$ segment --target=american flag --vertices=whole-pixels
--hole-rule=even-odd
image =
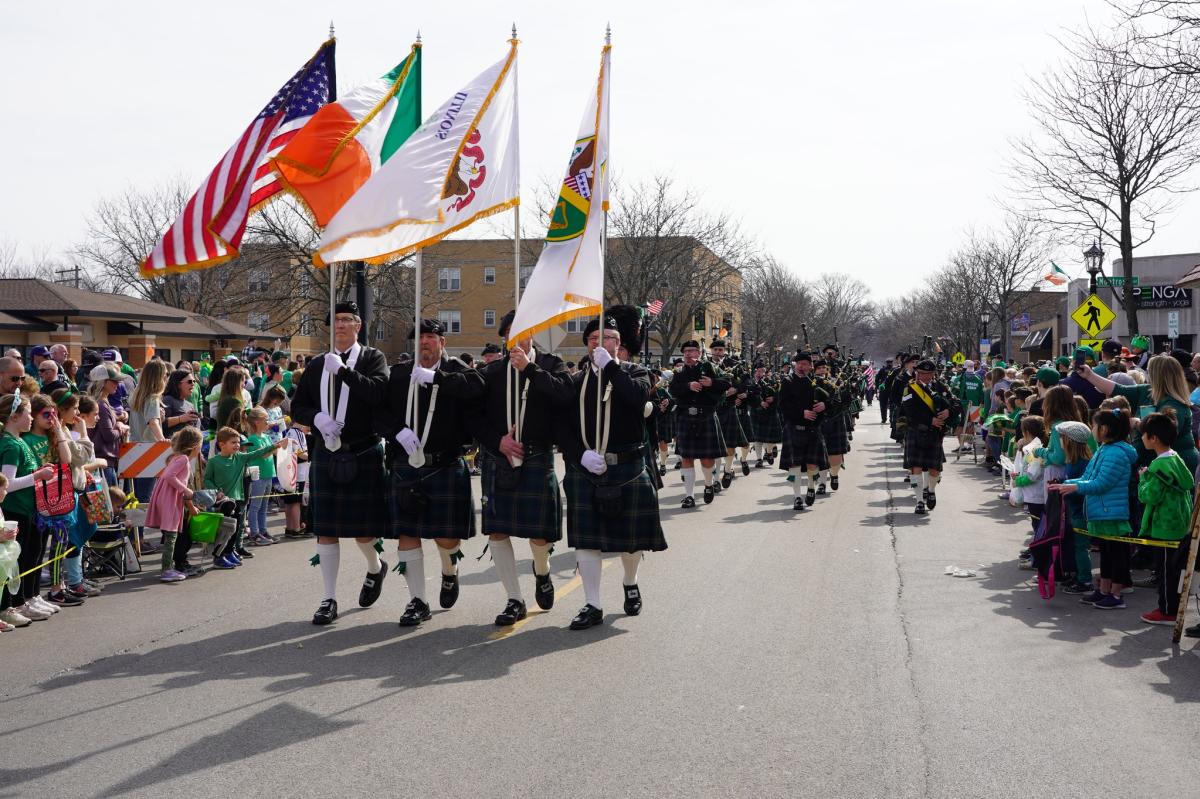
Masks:
[[[863,372],[863,373],[866,378],[867,386],[868,390],[875,390],[875,372],[873,363],[868,362]]]
[[[334,42],[331,38],[279,91],[253,120],[201,185],[140,267],[144,277],[213,266],[237,257],[249,214],[282,190],[277,178],[267,163],[299,130],[318,109],[333,98],[335,90]]]
[[[652,317],[660,314],[664,306],[664,302],[661,300],[654,300],[647,303],[646,308],[647,314]]]

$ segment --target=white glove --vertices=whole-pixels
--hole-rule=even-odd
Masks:
[[[594,450],[586,450],[581,459],[581,465],[590,472],[595,475],[601,475],[606,471],[607,465],[603,456],[598,452]]]
[[[406,427],[397,433],[395,440],[403,447],[407,454],[412,455],[416,450],[420,448],[420,439],[412,429]]]
[[[432,383],[436,374],[435,370],[422,367],[418,364],[414,364],[411,376],[411,382],[420,385],[426,385]]]
[[[321,433],[327,438],[333,438],[339,436],[343,427],[343,423],[340,423],[324,412],[318,412],[314,419],[314,424]]]
[[[607,364],[613,360],[612,355],[602,346],[597,346],[592,353],[592,360],[597,369],[603,369]]]
[[[346,365],[338,354],[330,352],[324,356],[324,370],[331,375],[336,375]]]

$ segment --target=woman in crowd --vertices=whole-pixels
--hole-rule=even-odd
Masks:
[[[121,373],[110,363],[101,363],[94,368],[89,375],[89,393],[97,402],[99,414],[92,437],[97,457],[102,458],[109,464],[104,473],[106,482],[111,486],[117,485],[117,474],[120,446],[129,429],[127,425],[119,421],[116,411],[109,401],[120,385]]]
[[[164,418],[164,433],[167,438],[172,438],[176,432],[185,427],[200,427],[200,417],[197,406],[194,404],[196,379],[190,370],[177,369],[173,371],[167,381],[162,398]]]

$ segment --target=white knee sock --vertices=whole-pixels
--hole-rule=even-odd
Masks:
[[[820,483],[824,484],[828,482],[829,474],[829,469],[824,469],[820,471]]]
[[[340,564],[340,543],[326,544],[316,543],[316,551],[319,556],[319,564],[324,584],[325,599],[336,599],[336,589],[337,577]]]
[[[413,550],[398,550],[398,561],[405,563],[405,579],[412,598],[426,600],[425,589],[425,576],[424,572],[425,560],[423,549],[419,547]]]
[[[600,609],[600,585],[602,565],[601,554],[599,550],[577,550],[578,571],[584,588],[586,603]]]
[[[808,484],[810,489],[815,489],[818,479],[818,473],[816,470],[808,471]]]
[[[923,478],[922,474],[913,474],[912,477],[911,485],[916,501],[923,501]]]
[[[705,486],[711,486],[713,483],[713,467],[707,467],[701,464],[701,473],[702,471]]]
[[[524,601],[522,596],[518,577],[514,550],[511,537],[498,540],[490,540],[490,548],[496,571],[509,599]]]
[[[940,473],[936,474],[931,472],[926,472],[928,489],[931,493],[935,492],[936,488],[940,481]]]
[[[535,575],[544,575],[549,573],[550,569],[549,559],[551,554],[552,544],[548,543],[539,545],[531,541],[530,546],[533,558],[534,568]]]
[[[659,461],[662,466],[666,466],[668,458],[668,450],[659,448],[658,453],[658,457]]]
[[[685,490],[685,495],[689,497],[694,497],[695,479],[695,467],[686,467],[681,469]]]
[[[642,551],[631,553],[622,553],[621,558],[624,569],[623,585],[628,586],[632,586],[637,584],[638,572],[640,564],[642,560]]]
[[[740,453],[741,461],[745,462],[749,460],[751,447],[752,446],[748,445],[740,448]]]
[[[446,576],[453,576],[457,574],[457,568],[456,561],[461,558],[461,549],[459,545],[455,545],[452,549],[446,549],[438,545],[437,549],[441,559],[441,573]],[[457,558],[453,556],[460,556]]]
[[[367,570],[369,574],[378,574],[382,568],[382,564],[379,557],[379,554],[375,548],[375,541],[365,542],[355,541],[362,552],[367,562]]]
[[[836,477],[839,473],[841,468],[841,464],[840,463],[836,464],[831,464],[829,472],[832,476]]]
[[[724,471],[731,473],[733,469],[735,458],[735,454],[727,454],[724,464]]]
[[[804,492],[804,488],[806,480],[806,476],[802,467],[792,467],[788,472],[796,478],[792,484],[794,496],[800,497]]]

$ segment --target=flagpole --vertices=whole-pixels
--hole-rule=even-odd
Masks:
[[[419,363],[419,339],[422,320],[421,313],[421,293],[423,269],[423,249],[416,251],[415,269],[414,312],[415,326],[414,330],[413,355],[414,363]]]
[[[514,239],[514,309],[519,308],[521,295],[520,277],[520,253],[521,235],[519,189],[520,176],[519,163],[519,148],[517,149],[518,160],[516,169],[518,184],[518,202],[513,209]],[[510,43],[515,47],[518,42],[515,21],[512,25],[512,34]],[[516,65],[514,61],[513,70],[514,99],[517,95],[517,70]],[[517,105],[514,101],[514,114],[516,114]]]
[[[600,347],[604,347],[605,335],[605,272],[607,256],[607,228],[608,206],[607,190],[601,198],[603,217],[601,248],[600,257],[600,309],[598,329]],[[595,430],[597,451],[599,451],[601,444],[601,427],[603,396],[601,375],[597,374],[597,400]],[[597,152],[597,178],[606,177],[599,171],[607,169],[607,156],[604,164],[599,163],[600,152]],[[611,26],[606,24],[605,50],[611,49]],[[607,82],[610,78],[611,60],[609,58],[602,78]],[[605,155],[608,156],[609,141],[605,130]],[[607,182],[602,183],[598,179],[595,185],[607,187]]]

